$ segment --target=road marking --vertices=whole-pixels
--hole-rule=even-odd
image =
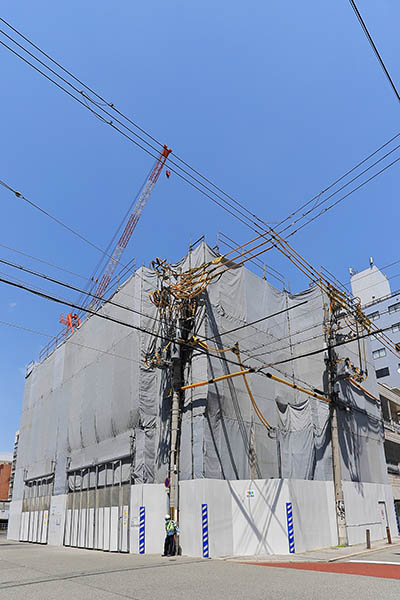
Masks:
[[[400,560],[399,562],[379,561],[375,561],[357,560],[353,560],[349,561],[346,562],[350,562],[353,563],[372,564],[376,564],[391,565],[395,565],[400,567]]]

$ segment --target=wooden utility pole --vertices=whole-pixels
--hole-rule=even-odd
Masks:
[[[170,480],[169,495],[169,505],[171,518],[176,521],[178,520],[179,500],[178,461],[179,459],[178,444],[179,410],[180,398],[181,376],[181,362],[180,357],[172,359],[172,393],[171,416],[170,454],[169,476]]]
[[[332,300],[330,300],[331,304],[330,317],[328,321],[327,342],[328,349],[326,362],[328,374],[328,394],[331,401],[330,406],[331,439],[332,453],[333,477],[335,500],[336,519],[338,536],[338,544],[347,546],[348,542],[346,516],[342,480],[341,457],[338,432],[337,405],[337,395],[335,391],[334,386],[336,379],[336,364],[333,346],[335,342],[336,323],[335,306]]]

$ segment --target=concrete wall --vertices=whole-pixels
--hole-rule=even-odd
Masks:
[[[179,519],[180,535],[180,543],[183,554],[191,556],[202,556],[202,504],[206,503],[208,507],[209,547],[209,553],[211,557],[233,555],[233,534],[231,500],[231,493],[229,487],[229,482],[221,480],[198,479],[180,482],[180,515]]]
[[[393,535],[397,535],[397,528],[396,519],[394,511],[394,503],[392,490],[390,485],[366,483],[348,482],[343,482],[343,488],[345,500],[349,544],[352,545],[364,542],[366,538],[366,529],[370,529],[371,535],[371,540],[377,540],[382,539],[386,536],[385,525],[381,517],[381,506],[378,502],[385,502],[388,524]]]
[[[295,532],[295,548],[297,552],[332,546],[338,544],[335,511],[334,489],[333,482],[314,481],[294,480],[288,480],[287,483],[289,491],[290,500],[293,506],[293,516]]]
[[[163,550],[165,534],[164,523],[165,514],[168,513],[168,497],[164,485],[160,484],[138,484],[131,487],[130,524],[130,553],[139,553],[139,510],[141,506],[145,506],[145,554],[162,554]]]
[[[261,554],[289,554],[286,510],[286,502],[292,502],[294,530],[295,551],[298,552],[337,545],[337,538],[333,482],[273,479],[261,480],[242,480],[228,481],[213,479],[199,479],[180,482],[180,543],[183,554],[190,556],[202,556],[202,504],[208,504],[209,557],[234,556]],[[365,483],[343,482],[350,545],[365,542],[365,529],[371,529],[371,540],[384,539],[386,523],[381,520],[381,502],[385,502],[387,516],[392,535],[397,533],[391,485]],[[162,554],[164,541],[164,517],[168,510],[168,496],[162,484],[138,484],[131,487],[130,522],[130,553],[139,553],[139,511],[141,506],[146,508],[145,535],[145,554]],[[66,494],[52,497],[50,509],[48,543],[54,545],[63,545],[66,498]],[[10,506],[8,539],[19,540],[19,535],[22,501],[13,501]]]
[[[332,482],[270,479],[253,481],[247,480],[232,481],[200,480],[180,482],[180,520],[182,552],[187,555],[202,556],[202,527],[201,504],[206,503],[208,507],[209,547],[211,557],[232,555],[275,554],[289,554],[286,512],[286,502],[292,502],[296,551],[300,552],[305,550],[330,546],[337,544],[334,497]]]
[[[64,535],[64,531],[67,497],[67,493],[62,495],[58,495],[51,498],[48,532],[48,545],[63,545]]]
[[[267,554],[288,554],[288,543],[286,519],[286,504],[290,499],[286,480],[277,479],[269,480],[243,481],[230,481],[232,513],[234,535],[233,554],[238,555]],[[247,497],[249,491],[254,492],[254,496]]]
[[[9,512],[9,517],[7,535],[7,539],[14,540],[19,540],[20,524],[21,520],[22,504],[22,500],[11,501]]]

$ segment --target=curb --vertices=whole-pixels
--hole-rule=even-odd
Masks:
[[[325,561],[329,563],[347,559],[355,556],[359,556],[365,554],[369,554],[369,553],[385,549],[388,549],[400,546],[400,542],[395,543],[391,544],[386,543],[386,544],[381,546],[369,549],[367,549],[343,556],[334,558]]]
[[[386,543],[383,545],[379,546],[369,549],[359,550],[355,552],[337,557],[331,558],[314,558],[311,560],[305,556],[303,562],[311,562],[309,563],[318,562],[331,563],[340,561],[344,561],[349,558],[387,549],[393,548],[400,547],[400,541],[390,544]],[[237,562],[243,564],[256,564],[257,561],[251,561],[250,557],[231,557],[215,557],[214,560],[222,560],[228,562]],[[292,560],[293,563],[300,562],[296,560]],[[271,561],[271,565],[274,561]],[[264,560],[267,562],[267,559]]]

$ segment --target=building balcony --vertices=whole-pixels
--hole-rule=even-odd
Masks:
[[[392,420],[391,421],[385,420],[383,421],[384,429],[384,436],[385,440],[393,442],[400,445],[400,424]]]

